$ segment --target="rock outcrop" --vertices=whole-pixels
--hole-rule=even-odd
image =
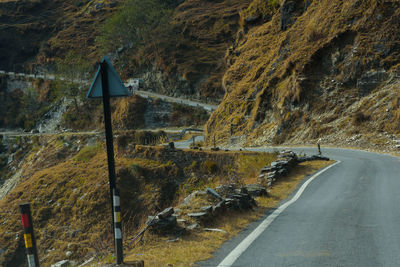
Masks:
[[[227,93],[223,101],[208,122],[206,129],[207,135],[206,141],[211,145],[214,134],[220,143],[229,143],[228,138],[241,138],[241,143],[256,145],[311,142],[315,143],[320,138],[329,143],[341,143],[359,132],[374,137],[363,140],[366,142],[387,143],[379,136],[382,130],[390,134],[400,134],[399,120],[400,108],[397,101],[400,91],[397,81],[400,71],[398,63],[400,58],[396,48],[400,32],[397,24],[400,13],[400,3],[395,1],[328,1],[304,1],[284,0],[275,12],[271,20],[256,24],[246,24],[248,31],[241,32],[239,40],[230,49],[225,60],[231,63],[222,80]],[[366,119],[361,123],[353,118],[359,112],[364,114]],[[250,7],[262,4],[254,0]],[[235,121],[234,128],[229,122]],[[261,5],[260,10],[268,8]]]
[[[273,162],[268,166],[266,166],[261,170],[259,175],[258,180],[261,184],[267,187],[272,187],[273,183],[280,178],[287,175],[297,164],[303,162],[307,161],[320,160],[328,160],[330,159],[321,155],[303,156],[298,157],[294,152],[290,151],[284,151],[279,154],[278,159]]]

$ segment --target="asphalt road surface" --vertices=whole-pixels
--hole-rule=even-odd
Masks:
[[[178,103],[194,107],[201,107],[206,110],[212,112],[217,109],[218,105],[210,104],[191,100],[182,98],[178,98],[155,93],[146,91],[135,90],[135,94],[139,95],[146,98],[150,97],[155,98],[161,99],[164,101],[172,103]],[[4,74],[16,78],[14,77],[18,77],[39,78],[47,80],[54,80],[58,77],[61,80],[67,80],[65,77],[57,76],[53,74],[29,74],[23,73],[7,72],[3,70],[0,70],[0,74]],[[90,80],[83,80],[79,79],[74,81],[78,83],[85,83],[90,84]]]
[[[235,238],[228,241],[215,254],[215,258],[199,264],[203,266],[243,266],[247,267],[284,266],[400,266],[400,159],[391,156],[352,150],[336,149],[323,149],[323,154],[340,162],[318,175],[311,178],[310,183],[306,179],[296,192],[276,210],[270,212],[258,222],[251,225]],[[300,149],[308,154],[310,149]]]
[[[211,112],[217,109],[218,105],[204,103],[196,101],[186,99],[182,98],[177,98],[169,96],[159,94],[147,91],[145,91],[135,90],[134,93],[143,97],[147,98],[149,97],[161,99],[164,101],[172,103],[178,103],[194,107],[200,107],[206,110]]]

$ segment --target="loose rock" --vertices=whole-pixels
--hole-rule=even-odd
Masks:
[[[251,196],[258,196],[267,195],[267,191],[266,191],[265,187],[259,184],[249,184],[245,186],[248,192]]]

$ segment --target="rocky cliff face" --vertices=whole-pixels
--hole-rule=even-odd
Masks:
[[[400,1],[327,1],[299,1],[287,0],[281,2],[279,8],[269,9],[264,21],[255,25],[245,25],[244,32],[229,51],[227,61],[230,66],[223,78],[223,84],[227,93],[218,109],[212,116],[207,125],[208,137],[210,141],[214,134],[222,141],[227,141],[233,135],[254,144],[311,141],[322,138],[329,142],[339,142],[356,135],[368,136],[368,141],[385,132],[399,133],[399,101],[400,91],[397,83],[400,57],[398,51]]]

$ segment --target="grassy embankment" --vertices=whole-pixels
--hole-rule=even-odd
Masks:
[[[287,179],[283,179],[275,185],[268,198],[258,198],[259,207],[252,212],[236,212],[222,216],[210,223],[209,227],[221,228],[229,234],[203,232],[201,228],[183,236],[176,243],[165,243],[170,237],[160,238],[147,232],[143,241],[132,251],[129,245],[132,239],[144,226],[146,218],[169,206],[177,206],[186,196],[194,191],[234,182],[241,184],[254,183],[261,168],[276,159],[275,154],[247,152],[218,152],[183,150],[171,151],[162,147],[131,146],[129,140],[116,140],[116,159],[117,183],[121,193],[124,226],[125,250],[128,255],[127,259],[144,259],[149,266],[164,266],[168,263],[178,266],[188,266],[192,263],[209,257],[223,242],[237,233],[250,222],[255,220],[287,196],[304,176],[322,167],[324,163],[303,164]],[[67,258],[79,261],[95,256],[100,262],[112,261],[112,235],[110,229],[107,163],[104,145],[97,137],[61,135],[40,138],[34,148],[25,156],[21,168],[25,170],[21,175],[22,179],[19,185],[5,198],[0,201],[0,248],[7,250],[0,257],[1,266],[15,266],[24,256],[23,241],[19,217],[18,204],[22,202],[31,203],[40,258],[43,266],[48,266],[56,262]],[[69,257],[65,255],[66,251],[73,252]],[[127,134],[129,139],[135,137]]]
[[[0,266],[17,266],[21,260],[25,260],[23,238],[19,217],[18,204],[25,201],[31,204],[40,259],[44,267],[66,258],[79,261],[95,256],[104,260],[111,258],[113,243],[110,228],[110,213],[106,155],[104,145],[98,137],[87,137],[55,135],[41,138],[35,148],[25,156],[21,167],[23,171],[21,181],[9,195],[0,201],[0,248],[6,250],[0,257]],[[238,182],[245,176],[239,163],[251,158],[263,160],[254,168],[254,175],[264,165],[275,159],[274,154],[245,152],[239,155],[235,152],[171,151],[162,147],[131,146],[125,139],[116,142],[116,161],[117,183],[120,190],[123,210],[124,232],[126,246],[144,224],[147,217],[169,206],[175,206],[191,192],[230,182],[233,176]],[[67,257],[65,251],[70,251],[71,255]]]
[[[333,163],[333,161],[314,161],[299,164],[287,177],[280,180],[274,185],[267,197],[260,197],[256,198],[258,205],[253,211],[243,212],[231,212],[215,220],[210,227],[221,229],[226,232],[209,232],[205,231],[201,228],[192,232],[188,235],[181,236],[176,242],[167,242],[174,238],[168,237],[162,237],[148,233],[141,244],[127,254],[126,261],[140,259],[144,260],[146,265],[151,266],[196,266],[196,262],[208,259],[224,242],[238,234],[243,229],[252,222],[256,221],[262,217],[268,210],[276,207],[279,202],[289,197],[303,179],[316,171],[325,167]],[[256,179],[253,172],[249,172],[250,176],[243,180],[244,183],[254,183]],[[252,159],[247,163],[253,162],[253,167],[262,165]],[[249,168],[248,171],[253,168]]]

